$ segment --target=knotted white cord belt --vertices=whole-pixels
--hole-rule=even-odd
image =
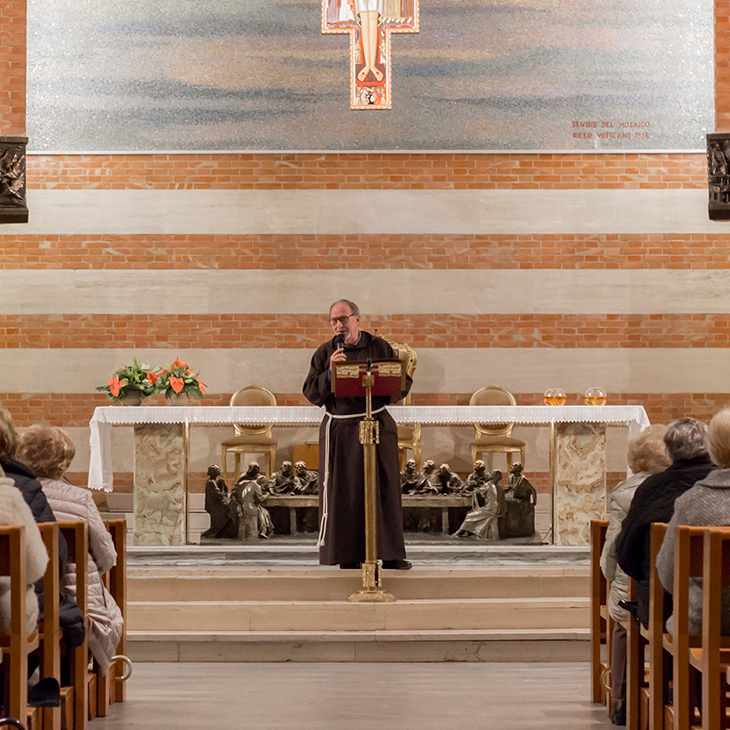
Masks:
[[[327,412],[325,416],[327,420],[325,436],[324,461],[325,467],[322,490],[322,514],[317,544],[317,548],[325,546],[325,538],[328,514],[328,501],[329,467],[330,435],[332,423],[334,419],[345,419],[362,418],[366,417],[366,413],[338,415]],[[381,407],[372,411],[372,416],[385,410],[386,406]]]

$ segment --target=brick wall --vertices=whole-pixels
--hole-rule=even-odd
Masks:
[[[716,132],[730,132],[730,0],[715,0],[715,92]]]
[[[0,5],[0,136],[25,135],[25,98],[26,60],[26,0],[4,0]]]
[[[29,187],[64,188],[123,189],[127,188],[176,189],[204,188],[217,189],[455,189],[601,189],[622,188],[661,189],[706,186],[705,157],[696,155],[640,154],[537,154],[343,154],[309,155],[300,154],[106,155],[32,156],[29,161]]]
[[[639,234],[447,235],[342,234],[333,235],[3,235],[0,253],[0,269],[186,269],[193,268],[234,269],[565,269],[730,269],[730,234],[721,223],[716,235],[700,234]]]

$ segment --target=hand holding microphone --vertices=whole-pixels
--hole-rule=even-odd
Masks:
[[[335,336],[335,351],[330,358],[330,369],[332,369],[332,363],[340,361],[346,361],[346,356],[344,351],[345,341],[345,334],[340,333]]]

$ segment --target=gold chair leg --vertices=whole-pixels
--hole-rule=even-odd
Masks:
[[[512,465],[512,452],[507,451],[506,454],[507,468],[508,472]]]
[[[224,481],[228,484],[227,475],[227,451],[226,447],[222,446],[221,449],[221,465],[223,476]]]
[[[421,447],[420,441],[414,445],[414,459],[416,462],[417,468],[420,472],[421,462]]]
[[[525,449],[526,448],[522,447],[520,449],[520,453],[521,463],[524,470],[525,464]]]

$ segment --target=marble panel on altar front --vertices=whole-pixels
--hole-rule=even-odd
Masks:
[[[169,546],[186,544],[187,503],[186,498],[187,459],[183,424],[139,424],[134,426],[135,447],[134,452],[134,545],[139,546]]]
[[[605,519],[606,479],[606,428],[604,424],[588,423],[561,423],[554,426],[553,473],[555,502],[554,517],[555,545],[589,545],[590,520]]]

